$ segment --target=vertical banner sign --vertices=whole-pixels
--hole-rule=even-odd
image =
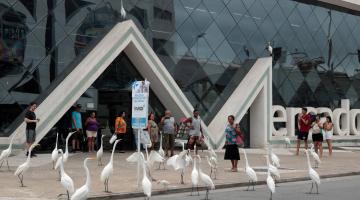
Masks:
[[[137,129],[143,129],[147,127],[148,119],[147,120],[148,114],[148,107],[149,91],[149,87],[150,83],[146,80],[144,81],[135,81],[132,86],[132,118],[131,120],[132,128]]]

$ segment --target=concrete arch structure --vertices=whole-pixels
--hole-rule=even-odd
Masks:
[[[148,79],[151,83],[151,88],[164,106],[172,111],[175,117],[191,116],[193,108],[191,104],[160,60],[132,21],[126,21],[118,24],[94,47],[74,69],[56,88],[49,92],[49,94],[37,108],[36,113],[41,120],[38,124],[37,129],[37,142],[40,141],[65,113],[104,71],[121,52],[125,52],[142,76]],[[270,140],[271,134],[271,127],[272,85],[271,74],[272,58],[262,58],[257,61],[243,80],[237,87],[221,109],[210,123],[209,126],[202,124],[206,134],[210,140],[210,144],[215,148],[221,148],[224,141],[224,130],[227,124],[226,118],[229,114],[233,114],[238,120],[242,118],[249,108],[251,113],[251,147],[262,147]],[[24,143],[25,139],[21,133],[25,133],[25,123],[23,122],[10,137],[15,136],[15,143],[20,144]]]

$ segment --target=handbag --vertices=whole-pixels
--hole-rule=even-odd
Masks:
[[[241,131],[238,135],[237,133],[236,140],[236,144],[241,146],[242,145],[244,144],[244,141],[242,132]]]

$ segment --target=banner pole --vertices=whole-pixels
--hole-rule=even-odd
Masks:
[[[140,186],[140,158],[141,160],[140,155],[140,128],[136,129],[138,130],[137,133],[137,146],[138,158],[137,173],[137,185],[139,189]]]

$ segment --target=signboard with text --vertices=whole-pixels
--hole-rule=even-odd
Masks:
[[[149,87],[150,83],[146,80],[144,81],[135,81],[132,85],[132,116],[131,120],[132,128],[137,129],[143,129],[147,127],[148,119],[148,109],[149,91]]]

